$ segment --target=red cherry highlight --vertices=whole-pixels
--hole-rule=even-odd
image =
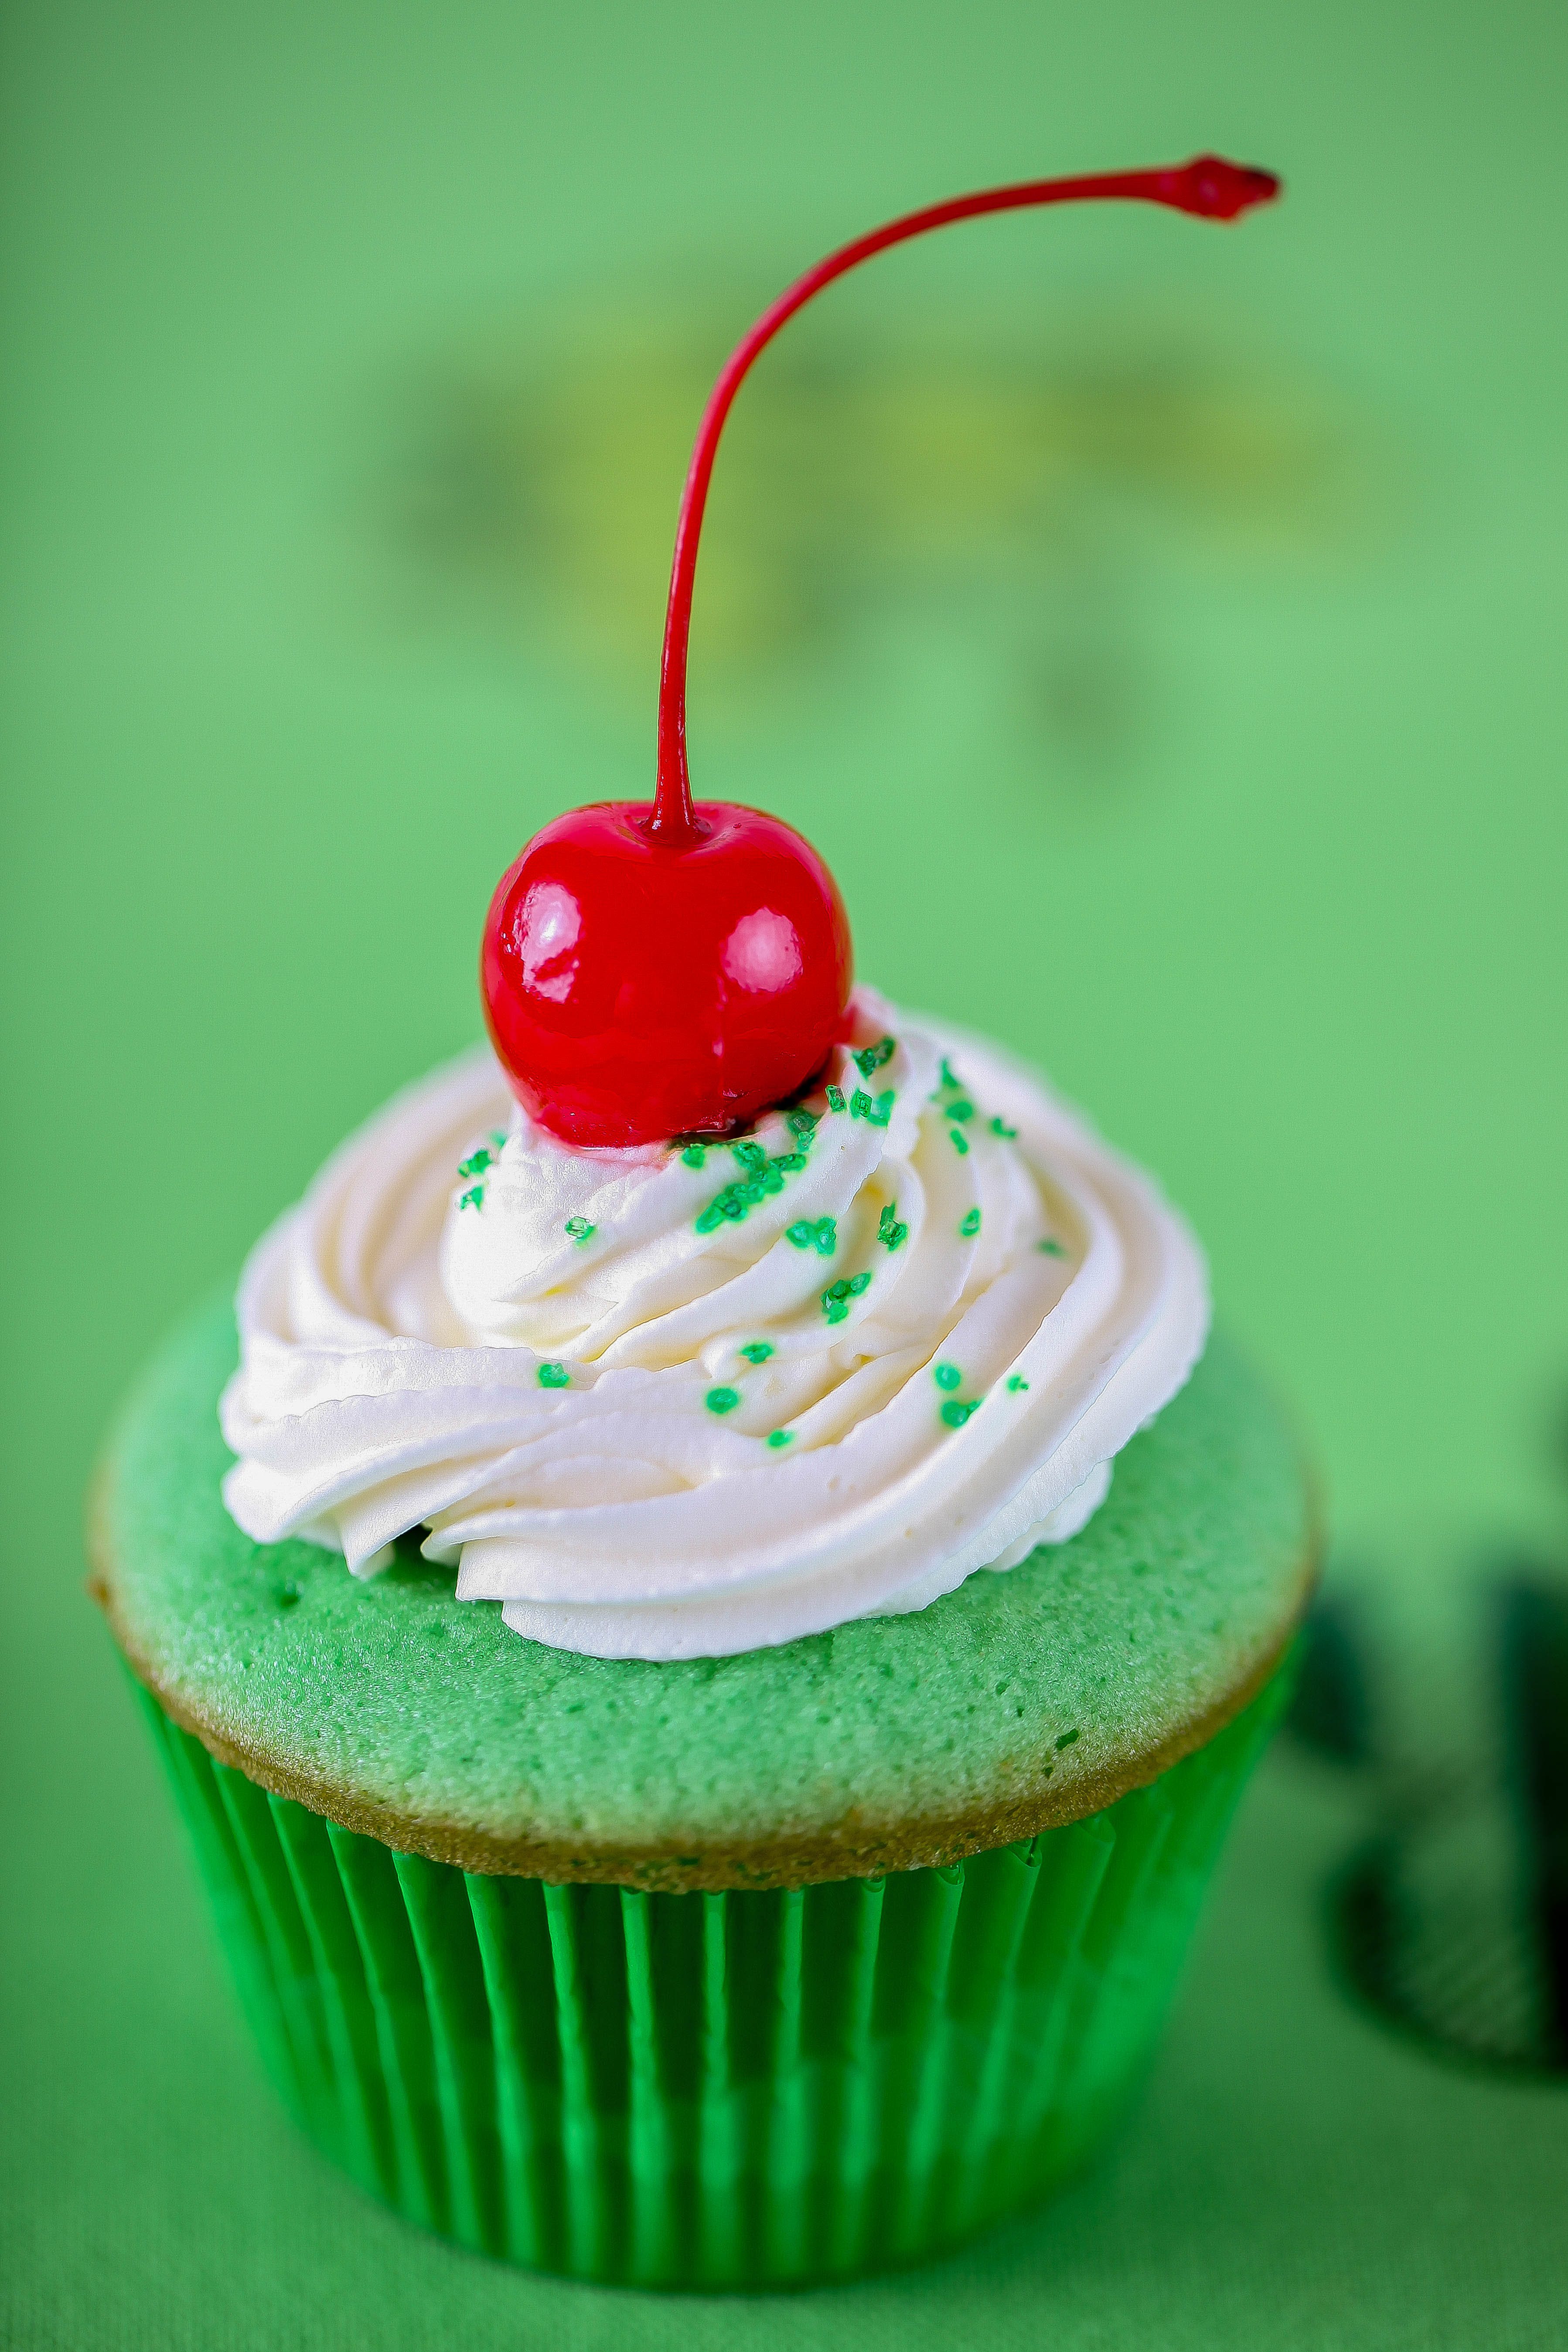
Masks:
[[[954,198],[900,217],[838,249],[784,290],[726,362],[700,424],[679,513],[661,665],[654,804],[605,803],[570,813],[535,836],[497,888],[484,932],[480,975],[489,1032],[514,1091],[536,1121],[579,1146],[626,1146],[685,1133],[730,1131],[805,1085],[842,1029],[853,971],[848,925],[831,874],[810,845],[779,820],[726,803],[692,803],[686,742],[686,686],[691,604],[701,527],[718,442],[740,385],[761,352],[816,292],[874,255],[917,236],[991,213],[1080,201],[1136,200],[1226,223],[1279,194],[1276,175],[1207,154],[1179,167],[1027,182]]]

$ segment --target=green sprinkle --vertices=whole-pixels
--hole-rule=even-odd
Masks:
[[[959,1368],[950,1363],[940,1363],[934,1369],[933,1376],[938,1386],[945,1391],[956,1390],[962,1383],[963,1374]]]
[[[851,1117],[855,1118],[864,1118],[869,1116],[875,1108],[873,1097],[865,1090],[858,1088],[851,1097],[849,1106]]]
[[[968,1139],[959,1129],[953,1128],[949,1129],[951,1141],[961,1156],[966,1156],[970,1149]]]
[[[974,1412],[979,1409],[979,1400],[964,1402],[950,1398],[941,1408],[942,1420],[949,1426],[955,1429],[963,1427]]]
[[[981,1227],[981,1211],[977,1205],[968,1211],[961,1223],[959,1231],[962,1237],[972,1238],[979,1234]]]
[[[830,1111],[842,1112],[846,1107],[846,1098],[842,1090],[837,1086],[830,1085],[826,1090],[826,1098]]]
[[[877,1045],[856,1052],[852,1058],[865,1077],[868,1077],[889,1060],[896,1049],[896,1040],[890,1035],[885,1035]]]
[[[680,1154],[681,1160],[689,1167],[698,1171],[704,1168],[706,1160],[706,1150],[701,1144],[694,1142],[687,1147]]]
[[[974,1106],[966,1099],[962,1099],[947,1106],[945,1115],[952,1120],[963,1122],[971,1118],[974,1114]]]
[[[707,1392],[705,1401],[708,1410],[719,1415],[726,1414],[737,1406],[741,1401],[739,1391],[730,1386],[716,1386]]]
[[[897,1220],[897,1202],[893,1202],[885,1205],[880,1213],[877,1237],[890,1251],[896,1251],[908,1237],[908,1225]]]
[[[789,1112],[786,1122],[792,1132],[801,1139],[809,1140],[818,1121],[819,1116],[803,1108]]]
[[[874,1110],[868,1114],[868,1124],[884,1129],[888,1125],[893,1105],[896,1099],[895,1090],[888,1089],[878,1096]]]
[[[752,1147],[757,1156],[755,1167],[747,1175],[724,1187],[704,1209],[695,1221],[695,1230],[701,1235],[716,1231],[723,1222],[742,1222],[762,1200],[783,1190],[784,1179],[757,1147]]]
[[[460,1197],[458,1204],[459,1212],[472,1205],[477,1209],[482,1206],[485,1187],[481,1184],[476,1184]]]
[[[941,1082],[942,1087],[950,1090],[958,1090],[961,1082],[953,1075],[947,1058],[943,1057],[941,1064]]]
[[[816,1221],[800,1220],[786,1229],[786,1238],[797,1248],[814,1247],[819,1255],[831,1256],[837,1245],[836,1220],[832,1217],[825,1217]]]
[[[752,1139],[742,1139],[731,1143],[730,1149],[737,1162],[749,1172],[758,1172],[767,1165],[767,1157],[761,1145]]]
[[[482,1147],[458,1164],[458,1172],[459,1178],[466,1179],[478,1175],[494,1163],[494,1154],[489,1150]]]
[[[808,1165],[805,1155],[799,1152],[790,1152],[773,1157],[768,1163],[771,1168],[783,1173],[795,1172]]]
[[[1020,1375],[1016,1374],[1009,1377],[1006,1386],[1010,1392],[1016,1392],[1029,1389],[1029,1382]]]
[[[1058,1751],[1076,1742],[1079,1736],[1079,1731],[1076,1727],[1061,1735],[1055,1740],[1055,1747]]]
[[[995,1135],[1005,1139],[1016,1139],[1018,1131],[1016,1127],[1009,1125],[1001,1117],[993,1117],[990,1122],[991,1131]]]
[[[564,1232],[575,1243],[581,1244],[589,1240],[596,1230],[596,1225],[578,1214],[565,1220]]]
[[[538,1381],[541,1387],[548,1389],[561,1389],[569,1386],[570,1376],[567,1367],[561,1362],[542,1362],[538,1367]]]
[[[1063,1256],[1067,1254],[1064,1245],[1052,1237],[1046,1237],[1037,1245],[1038,1249],[1045,1254],[1055,1256]]]
[[[503,1149],[507,1139],[505,1132],[500,1130],[490,1130],[489,1139],[498,1153]]]
[[[839,1322],[847,1315],[849,1300],[865,1293],[872,1279],[870,1271],[862,1271],[849,1277],[841,1277],[827,1287],[821,1295],[821,1305],[828,1322]]]
[[[821,1294],[821,1303],[829,1321],[840,1321],[847,1312],[847,1302],[852,1298],[862,1295],[870,1284],[872,1275],[868,1271],[862,1271],[850,1277],[842,1277],[837,1280]]]
[[[780,1428],[770,1433],[766,1442],[771,1448],[781,1449],[793,1442],[794,1433],[789,1430]]]
[[[741,1357],[753,1365],[761,1365],[769,1360],[774,1352],[773,1344],[766,1341],[755,1341],[741,1347],[738,1351]]]

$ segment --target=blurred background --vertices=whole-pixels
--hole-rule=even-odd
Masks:
[[[1219,1309],[1295,1402],[1327,1483],[1341,1638],[1313,1720],[1348,1769],[1380,1704],[1411,1741],[1482,1738],[1463,1702],[1500,1651],[1492,1588],[1548,1586],[1562,1566],[1568,1437],[1564,554],[1560,13],[1522,0],[1262,11],[1236,0],[1092,11],[1002,0],[638,5],[110,5],[16,0],[2,27],[5,824],[5,1723],[22,1928],[7,1940],[12,2028],[29,2120],[5,2224],[29,2342],[252,2342],[262,2273],[283,2342],[346,2342],[266,2233],[393,2230],[316,2172],[306,2220],[292,2148],[238,2054],[102,1633],[80,1594],[79,1500],[114,1402],[166,1326],[217,1283],[337,1139],[394,1088],[479,1034],[476,945],[491,887],[528,834],[566,803],[649,790],[660,620],[678,489],[701,398],[729,346],[779,286],[827,247],[908,206],[991,181],[1225,151],[1283,172],[1287,202],[1228,232],[1131,207],[984,223],[883,258],[796,322],[741,396],[716,475],[692,639],[691,743],[698,790],[775,809],[825,851],[851,908],[860,972],[893,995],[1001,1034],[1160,1175],[1209,1247]],[[1453,2342],[1532,2342],[1531,2197],[1568,2189],[1561,2106],[1506,2110],[1529,2179],[1506,2186],[1520,2327]],[[228,2160],[188,2110],[214,2080],[246,2117],[248,2216],[178,2228]],[[541,2288],[530,2341],[600,2342],[594,2299]],[[1379,2178],[1457,2126],[1394,2095]],[[1264,1876],[1224,1897],[1263,1935],[1281,1902],[1253,1835]],[[479,2268],[420,2245],[433,2310]],[[1001,2263],[1026,2341],[1038,2249]],[[1563,2054],[1527,1986],[1515,2042]],[[517,2341],[484,2297],[465,2305],[474,2343]],[[1431,2263],[1465,2233],[1430,2188]],[[985,2263],[926,2307],[954,2327]],[[1238,2013],[1203,1961],[1192,2000]],[[367,2280],[408,2242],[363,2238]],[[111,2092],[78,2081],[112,2046]]]

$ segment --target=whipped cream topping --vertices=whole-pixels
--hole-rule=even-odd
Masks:
[[[564,1146],[517,1108],[489,1051],[475,1052],[402,1094],[344,1146],[249,1258],[237,1298],[242,1360],[220,1407],[225,1437],[238,1457],[224,1486],[230,1513],[257,1541],[301,1535],[342,1549],[356,1574],[374,1573],[398,1536],[423,1528],[426,1556],[457,1567],[458,1598],[501,1601],[508,1626],[542,1643],[605,1657],[720,1656],[929,1602],[982,1568],[1004,1569],[1078,1530],[1106,1494],[1113,1455],[1184,1381],[1205,1341],[1208,1311],[1204,1262],[1188,1231],[1142,1176],[999,1051],[858,992],[852,1035],[809,1093],[740,1138],[590,1152]]]

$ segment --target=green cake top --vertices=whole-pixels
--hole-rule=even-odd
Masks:
[[[337,1555],[299,1540],[260,1547],[234,1525],[218,1493],[230,1457],[216,1427],[216,1397],[237,1358],[227,1302],[194,1318],[155,1360],[119,1428],[96,1499],[96,1588],[132,1664],[174,1717],[262,1784],[400,1848],[488,1870],[672,1887],[794,1883],[940,1863],[1095,1810],[1208,1738],[1267,1675],[1302,1606],[1313,1567],[1310,1506],[1293,1439],[1264,1388],[1223,1338],[1215,1339],[1186,1389],[1119,1455],[1109,1497],[1080,1534],[1005,1573],[980,1572],[928,1608],[721,1659],[612,1662],[542,1646],[504,1628],[499,1603],[457,1601],[452,1570],[429,1567],[409,1545],[378,1578],[356,1581]]]

